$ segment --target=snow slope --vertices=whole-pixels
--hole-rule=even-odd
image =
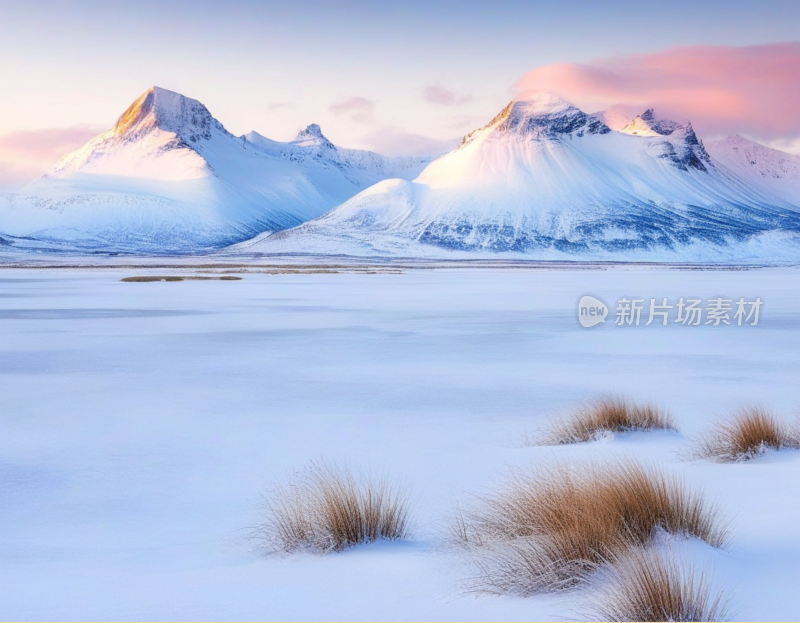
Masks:
[[[755,186],[773,192],[789,202],[800,205],[800,155],[791,154],[765,146],[737,135],[733,135],[723,139],[707,142],[706,147],[713,158]]]
[[[378,182],[388,178],[414,179],[432,159],[428,157],[389,157],[369,151],[342,148],[334,146],[322,133],[318,124],[311,124],[297,135],[294,141],[286,143],[271,140],[255,132],[251,132],[245,135],[247,142],[266,153],[303,165],[307,171],[322,183],[329,181],[345,186],[338,192],[352,195],[352,187],[364,189]],[[324,175],[325,171],[333,171],[339,175]]]
[[[292,230],[261,238],[243,249],[268,252],[309,251],[435,255],[439,249],[472,253],[515,253],[533,257],[648,259],[728,259],[739,256],[800,257],[795,241],[800,228],[800,208],[710,158],[691,126],[656,119],[651,110],[637,117],[618,132],[557,97],[544,95],[511,103],[486,126],[466,136],[460,147],[432,162],[414,181],[388,180],[371,187],[329,213]]]
[[[79,247],[124,251],[171,252],[196,251],[228,245],[263,232],[288,228],[319,215],[382,178],[384,170],[392,176],[415,176],[428,160],[419,158],[387,159],[372,153],[338,149],[323,137],[318,126],[311,126],[293,142],[283,145],[253,134],[249,138],[232,136],[200,102],[155,86],[140,96],[120,118],[114,128],[98,136],[82,148],[63,157],[54,169],[20,193],[0,199],[0,232],[13,236],[26,236],[42,240],[67,241]]]

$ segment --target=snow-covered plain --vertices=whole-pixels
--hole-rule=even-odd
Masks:
[[[662,268],[618,267],[606,269],[473,269],[406,270],[401,274],[244,274],[242,281],[191,281],[172,283],[122,283],[120,277],[175,272],[162,269],[6,269],[0,272],[0,489],[0,611],[3,619],[173,620],[532,620],[582,617],[576,593],[527,598],[464,595],[458,584],[466,572],[459,557],[443,549],[444,521],[454,503],[497,482],[511,465],[634,456],[677,472],[718,498],[731,522],[734,541],[728,552],[689,544],[687,554],[714,565],[716,581],[730,590],[739,620],[798,620],[800,563],[800,453],[778,452],[745,464],[725,465],[680,459],[688,438],[739,406],[758,402],[794,418],[800,405],[800,298],[797,268],[732,271],[690,271]],[[282,475],[322,456],[360,468],[388,469],[411,487],[416,530],[408,542],[375,544],[328,556],[262,557],[243,537],[260,516],[259,494]],[[577,297],[588,292],[604,297],[761,296],[764,314],[758,327],[658,327],[581,329],[573,315]],[[683,434],[641,432],[602,442],[559,447],[521,447],[523,434],[603,391],[656,401],[674,412]]]

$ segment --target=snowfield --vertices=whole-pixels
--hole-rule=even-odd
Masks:
[[[0,489],[0,601],[4,620],[543,620],[584,617],[579,591],[527,598],[464,594],[465,558],[445,547],[446,520],[455,504],[501,480],[510,466],[635,457],[683,476],[718,500],[731,524],[733,544],[724,552],[691,540],[680,545],[687,556],[713,569],[716,584],[729,590],[738,620],[798,620],[800,612],[796,591],[800,577],[800,451],[780,451],[737,465],[685,460],[689,439],[742,405],[759,403],[796,422],[800,405],[800,297],[798,268],[709,271],[627,266],[601,268],[409,268],[392,275],[383,264],[372,274],[266,274],[245,272],[241,281],[121,282],[122,277],[152,274],[202,274],[190,268],[3,269],[0,273]],[[408,541],[368,545],[333,555],[266,556],[244,537],[262,516],[261,494],[284,475],[322,457],[360,469],[389,470],[411,489],[414,534]],[[587,331],[575,319],[576,300],[588,292],[612,303],[621,297],[760,297],[765,304],[757,327],[615,327],[609,323]],[[682,432],[629,433],[597,442],[555,447],[523,447],[524,434],[534,435],[551,419],[606,391],[655,402],[672,411]]]

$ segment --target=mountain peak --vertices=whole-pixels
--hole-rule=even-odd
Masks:
[[[576,107],[566,100],[557,95],[550,93],[539,93],[522,98],[518,98],[513,102],[514,110],[532,116],[555,115],[564,113],[569,114],[575,111],[581,112]]]
[[[134,138],[157,129],[173,133],[184,142],[193,143],[211,139],[211,130],[215,127],[224,132],[224,128],[214,119],[206,107],[198,101],[166,89],[154,85],[133,102],[118,120],[113,131],[115,135],[128,138]]]
[[[628,124],[618,131],[628,134],[639,136],[670,136],[676,129],[687,128],[691,132],[691,125],[683,126],[671,120],[657,117],[653,108],[648,108],[646,111],[632,119]]]
[[[605,134],[611,131],[601,120],[585,113],[559,96],[547,93],[543,93],[516,99],[507,105],[489,124],[465,137],[461,145],[472,142],[477,136],[491,130],[503,134],[513,134],[535,138],[556,139],[564,135]]]
[[[304,129],[300,131],[292,142],[299,145],[308,147],[319,146],[331,149],[335,149],[334,145],[324,136],[319,125],[314,123],[312,123]]]
[[[604,134],[610,132],[609,128],[600,120],[585,113],[569,102],[554,94],[542,93],[515,100],[496,118],[496,127],[501,130],[545,138],[555,138],[559,136],[574,133],[579,136],[585,134]]]
[[[314,123],[308,125],[305,129],[298,132],[297,138],[310,137],[321,138],[325,138],[323,134],[319,125]]]
[[[650,108],[640,115],[640,118],[645,121],[653,121],[655,120],[654,109]]]
[[[536,93],[516,98],[512,103],[516,111],[525,111],[525,114],[534,115],[549,115],[567,112],[572,109],[579,110],[562,97],[553,93]]]
[[[660,157],[667,159],[680,169],[684,170],[691,168],[707,172],[707,166],[710,162],[710,158],[702,143],[698,138],[690,122],[683,124],[667,119],[657,117],[653,109],[650,108],[632,120],[619,131],[629,135],[662,139],[655,142],[657,149],[661,150]]]
[[[733,145],[738,144],[750,144],[765,147],[759,143],[747,139],[736,133],[732,133],[722,138],[711,142],[718,144],[729,144]]]

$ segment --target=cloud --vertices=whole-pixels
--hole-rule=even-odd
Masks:
[[[468,94],[460,94],[446,88],[439,84],[428,84],[423,89],[423,97],[426,101],[440,105],[447,106],[461,105],[472,101],[472,96]]]
[[[677,48],[658,53],[601,59],[588,64],[561,63],[544,66],[527,73],[516,85],[520,94],[532,92],[555,92],[587,111],[601,110],[615,104],[633,105],[642,110],[652,106],[663,115],[681,120],[689,118],[701,134],[744,133],[766,140],[786,139],[800,134],[800,42],[740,47],[716,46],[694,46]]]
[[[74,126],[75,127],[21,131],[0,136],[0,186],[7,188],[15,188],[38,177],[51,167],[64,155],[80,147],[100,132],[98,128],[86,125]]]
[[[800,155],[800,136],[792,138],[782,138],[771,141],[767,141],[766,144],[769,147],[790,153]]]
[[[405,131],[399,128],[389,127],[383,127],[363,137],[362,143],[370,149],[382,154],[390,156],[408,155],[421,156],[438,156],[456,147],[461,142],[461,136],[444,140],[434,139],[423,135]]]
[[[376,106],[375,102],[366,98],[357,96],[329,106],[329,111],[338,116],[349,116],[351,120],[357,123],[370,123],[374,121],[374,110]]]
[[[65,128],[18,131],[0,137],[0,153],[15,155],[24,159],[43,160],[56,160],[65,154],[83,145],[99,133],[98,128],[84,125]]]

